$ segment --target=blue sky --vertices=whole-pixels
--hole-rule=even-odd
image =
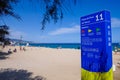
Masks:
[[[11,38],[15,38],[19,39],[21,35],[23,36],[23,40],[25,40],[42,43],[79,43],[80,41],[80,17],[96,12],[103,10],[108,10],[111,12],[112,28],[112,41],[115,42],[120,42],[120,35],[119,37],[120,31],[120,9],[119,11],[120,5],[119,6],[120,0],[77,0],[77,4],[75,5],[66,4],[65,6],[70,7],[68,11],[66,10],[64,10],[64,17],[62,21],[58,21],[57,25],[52,22],[47,24],[45,30],[43,31],[41,31],[40,23],[42,19],[42,15],[44,11],[41,4],[33,1],[33,2],[30,3],[29,0],[20,0],[22,1],[17,4],[18,5],[14,5],[15,12],[21,16],[22,20],[23,21],[19,21],[11,17],[7,16],[8,17],[3,17],[5,23],[10,26],[10,36]],[[3,20],[0,20],[1,25],[3,22]]]

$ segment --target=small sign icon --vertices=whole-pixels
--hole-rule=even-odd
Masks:
[[[108,35],[111,35],[111,33],[112,32],[108,31]]]
[[[110,26],[108,24],[108,29],[110,29]]]
[[[90,29],[88,29],[89,34],[91,32],[93,31]]]
[[[108,41],[111,41],[111,39],[112,38],[108,37]]]
[[[110,43],[109,41],[108,46],[111,46],[111,42]]]
[[[85,33],[85,30],[80,31],[83,33]]]
[[[100,30],[100,28],[96,28],[96,31],[99,32]]]

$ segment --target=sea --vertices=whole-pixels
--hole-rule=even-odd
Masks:
[[[76,49],[80,49],[81,48],[81,44],[79,43],[29,43],[29,46],[36,47],[41,47],[54,48],[63,48]],[[120,43],[112,43],[112,50],[116,49],[114,48],[116,47],[120,48]],[[20,44],[23,46],[24,46],[27,44],[25,43]]]
[[[36,47],[40,47],[53,48],[63,48],[76,49],[80,49],[80,43],[29,43],[29,46]],[[27,44],[20,44],[24,46]]]

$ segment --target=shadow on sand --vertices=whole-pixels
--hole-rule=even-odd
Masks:
[[[21,70],[23,69],[18,70],[9,68],[7,69],[1,69],[0,72],[0,80],[45,80],[47,79],[41,76],[37,76],[33,77],[32,76],[33,73],[31,72],[26,71],[28,70]]]
[[[9,55],[12,53],[0,52],[0,60],[3,60],[8,58],[8,54]]]

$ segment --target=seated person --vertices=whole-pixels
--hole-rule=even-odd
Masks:
[[[13,52],[17,52],[17,51],[16,47],[13,51]]]
[[[11,48],[10,50],[9,48],[8,53],[12,53]]]

